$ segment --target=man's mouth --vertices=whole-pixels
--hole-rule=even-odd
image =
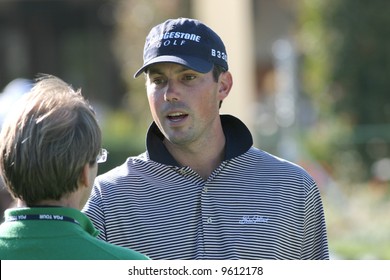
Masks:
[[[174,112],[176,113],[172,113],[168,114],[167,118],[171,121],[178,122],[176,121],[180,121],[182,120],[188,116],[189,115],[184,113],[178,112]]]

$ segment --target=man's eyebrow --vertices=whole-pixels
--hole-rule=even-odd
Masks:
[[[151,67],[147,69],[146,73],[149,74],[163,74],[162,71],[161,71],[157,68],[151,68]]]

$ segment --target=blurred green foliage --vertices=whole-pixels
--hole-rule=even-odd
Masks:
[[[142,75],[135,79],[133,75],[143,63],[143,49],[146,35],[149,33],[151,27],[169,18],[174,18],[178,16],[189,16],[189,0],[172,0],[168,1],[152,0],[147,1],[133,0],[120,0],[115,2],[115,30],[112,43],[112,47],[114,51],[117,62],[121,70],[123,80],[126,84],[127,88],[127,92],[122,100],[122,107],[114,109],[105,113],[104,120],[102,125],[103,137],[103,144],[109,152],[109,156],[107,162],[99,167],[99,174],[103,173],[118,165],[123,163],[127,157],[137,155],[145,151],[145,143],[147,130],[152,121],[147,100],[145,86],[145,80]]]
[[[329,167],[330,171],[340,177],[352,181],[364,181],[372,178],[371,167],[375,161],[390,156],[390,134],[383,131],[390,131],[390,100],[389,96],[390,82],[389,76],[390,68],[390,2],[378,0],[369,1],[355,0],[336,1],[301,0],[299,35],[300,48],[303,54],[303,67],[302,80],[304,92],[310,96],[318,113],[318,123],[305,136],[305,141],[310,153],[316,157],[319,161]],[[380,151],[375,143],[381,143]]]
[[[390,219],[387,217],[390,212],[390,190],[388,184],[372,184],[340,184],[335,188],[329,188],[323,197],[325,216],[327,223],[329,246],[333,258],[340,259],[390,259]]]
[[[323,189],[323,197],[330,252],[333,259],[390,259],[390,182],[378,180],[372,170],[373,163],[377,160],[390,157],[390,100],[389,96],[390,82],[389,76],[390,70],[390,2],[378,0],[369,1],[355,0],[330,0],[326,1],[316,0],[303,0],[300,7],[298,37],[303,58],[301,78],[304,93],[308,95],[314,106],[318,117],[314,126],[302,133],[302,140],[310,155],[320,162],[335,180]],[[390,170],[383,170],[388,174]]]
[[[103,133],[103,145],[109,152],[107,161],[103,164],[99,165],[99,175],[123,163],[128,157],[137,155],[145,151],[145,141],[147,128],[151,121],[147,117],[144,122],[135,122],[134,120],[127,111],[122,109],[123,110],[115,110],[107,112],[104,121],[101,125]]]

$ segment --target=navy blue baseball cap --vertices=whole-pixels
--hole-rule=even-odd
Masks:
[[[212,69],[214,64],[219,65],[227,71],[228,69],[227,54],[224,44],[221,39],[214,31],[198,20],[186,18],[180,18],[176,19],[170,19],[152,28],[146,39],[145,43],[143,56],[144,64],[134,75],[135,78],[147,69],[147,67],[153,64],[158,63],[168,62],[180,64],[201,73],[207,73]]]

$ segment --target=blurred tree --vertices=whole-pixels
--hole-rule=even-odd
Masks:
[[[0,88],[4,87],[10,81],[18,77],[33,79],[39,73],[47,73],[59,76],[66,81],[70,81],[75,87],[81,87],[85,96],[94,101],[98,101],[113,107],[119,106],[125,85],[120,78],[119,69],[114,59],[110,44],[114,27],[113,14],[114,1],[104,0],[87,1],[69,0],[59,0],[55,1],[39,0],[34,1],[26,0],[0,1]]]
[[[133,75],[143,63],[143,49],[146,37],[152,27],[157,24],[169,18],[184,17],[189,15],[189,0],[170,0],[166,1],[152,0],[147,1],[137,0],[122,0],[117,2],[116,7],[116,26],[115,37],[113,41],[113,46],[118,63],[120,66],[123,79],[127,83],[128,93],[126,97],[126,101],[128,106],[128,111],[133,117],[135,121],[143,127],[150,124],[150,116],[145,93],[144,81],[142,77],[134,80]]]
[[[335,7],[330,10],[326,21],[330,30],[338,33],[336,37],[341,38],[337,48],[329,49],[334,59],[334,65],[331,78],[332,82],[331,93],[335,94],[335,110],[337,114],[347,114],[353,126],[353,143],[362,159],[367,171],[371,169],[372,164],[378,160],[389,156],[390,142],[390,99],[389,95],[390,85],[390,16],[390,2],[378,0],[368,1],[348,1],[335,1]]]
[[[369,1],[355,0],[333,1],[302,1],[300,32],[300,41],[304,58],[303,82],[305,91],[312,97],[320,113],[317,126],[308,137],[308,143],[312,153],[318,156],[321,160],[329,163],[335,171],[356,180],[369,179],[372,164],[377,160],[389,156],[390,144],[390,100],[389,96],[390,82],[389,76],[390,68],[390,2],[378,0]]]
[[[114,34],[111,43],[111,47],[114,52],[116,63],[120,67],[121,79],[126,83],[126,92],[124,96],[121,100],[122,107],[106,113],[102,124],[104,145],[109,151],[109,161],[98,170],[100,174],[122,163],[128,156],[138,154],[145,150],[145,137],[147,129],[151,122],[151,117],[145,90],[145,81],[143,77],[136,79],[132,78],[134,74],[143,63],[143,49],[146,37],[152,27],[157,24],[169,18],[184,17],[189,16],[190,0],[167,0],[163,1],[157,0],[120,0],[116,1],[111,1],[113,8]]]

